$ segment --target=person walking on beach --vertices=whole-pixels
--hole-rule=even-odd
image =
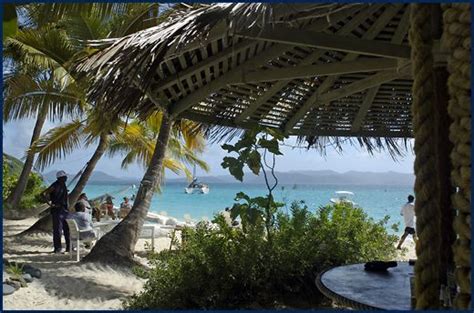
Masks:
[[[408,197],[408,201],[401,209],[400,213],[404,218],[405,227],[404,234],[403,234],[397,247],[397,249],[401,249],[401,247],[404,241],[409,234],[410,234],[414,237],[413,238],[416,243],[417,237],[416,239],[415,224],[415,219],[414,200],[414,196],[410,195]]]
[[[66,186],[67,174],[61,170],[56,173],[57,180],[46,189],[42,194],[50,200],[52,220],[53,222],[53,235],[54,253],[63,253],[69,250],[70,242],[68,225],[65,220],[68,214],[68,191]],[[61,240],[61,234],[64,234],[66,245],[66,250],[62,249]]]

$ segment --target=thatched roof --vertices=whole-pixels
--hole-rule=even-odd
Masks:
[[[334,4],[324,3],[296,4],[228,3],[208,5],[174,13],[164,24],[119,39],[92,43],[108,46],[81,63],[76,69],[93,77],[94,83],[89,95],[92,101],[106,104],[111,112],[122,114],[138,113],[144,117],[159,108],[165,108],[171,115],[222,127],[248,128],[256,124],[279,128],[289,135],[296,135],[317,146],[330,138],[353,137],[369,149],[384,145],[397,154],[397,138],[412,138],[410,50],[407,39],[409,11],[409,4]]]

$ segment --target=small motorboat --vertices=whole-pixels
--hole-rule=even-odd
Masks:
[[[350,198],[354,196],[354,193],[349,191],[335,191],[336,197],[330,199],[330,202],[334,204],[348,204],[354,207],[358,206],[357,205],[357,203],[356,203],[350,199]]]

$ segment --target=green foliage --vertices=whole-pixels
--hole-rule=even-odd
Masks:
[[[235,177],[238,181],[243,181],[244,172],[242,171],[246,165],[255,175],[259,175],[262,165],[262,156],[259,150],[264,149],[275,155],[282,155],[279,149],[279,142],[285,138],[282,133],[277,130],[260,126],[246,131],[242,137],[233,145],[229,144],[222,145],[223,149],[230,153],[237,153],[237,157],[224,157],[223,161],[221,164],[224,169],[228,168],[231,175]]]
[[[3,23],[3,41],[7,37],[15,35],[18,29],[18,24],[17,19],[16,8],[14,4],[3,4],[4,8]]]
[[[6,161],[5,157],[4,155],[3,162],[3,191],[2,189],[4,202],[6,198],[10,195],[14,188],[17,180],[18,176],[13,175],[11,174],[12,170]]]
[[[14,264],[9,264],[6,268],[6,272],[15,278],[19,278],[22,277],[23,271],[23,267],[22,265]]]
[[[263,235],[264,226],[270,226],[274,223],[272,218],[279,208],[284,206],[284,203],[275,202],[273,196],[269,195],[266,197],[257,197],[251,198],[243,192],[239,192],[236,196],[234,200],[239,201],[243,200],[243,202],[238,202],[233,205],[231,212],[231,218],[234,219],[240,216],[243,231],[244,233],[253,232]]]
[[[37,206],[41,204],[39,197],[41,193],[45,187],[42,178],[37,174],[32,172],[29,176],[26,187],[25,191],[22,197],[19,205],[19,209],[29,209]],[[18,180],[19,174],[15,173],[11,173],[14,172],[9,164],[4,155],[3,162],[3,192],[2,194],[4,202],[8,196],[9,196],[15,187]]]
[[[186,229],[186,242],[177,251],[165,251],[155,254],[152,259],[153,269],[147,273],[148,278],[143,291],[124,302],[126,309],[219,309],[242,308],[273,308],[285,305],[292,299],[303,299],[314,308],[320,306],[323,298],[313,284],[316,274],[329,266],[363,262],[371,260],[387,260],[395,256],[395,244],[397,237],[386,233],[385,228],[388,218],[377,222],[366,216],[362,209],[339,205],[320,208],[314,213],[309,211],[304,203],[296,203],[291,204],[291,215],[280,212],[275,214],[275,223],[273,227],[273,240],[269,241],[260,231],[254,231],[255,227],[264,230],[262,218],[254,218],[252,232],[229,227],[221,214],[215,217],[217,228],[202,222],[194,229]],[[258,202],[263,199],[251,198],[240,194],[248,213],[258,211],[260,206]],[[245,214],[240,213],[243,225]]]

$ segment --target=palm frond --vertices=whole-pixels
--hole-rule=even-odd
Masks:
[[[34,117],[43,104],[45,92],[41,88],[39,84],[29,75],[17,74],[19,75],[14,75],[5,80],[3,116],[4,122],[17,119]]]
[[[75,120],[62,126],[55,127],[42,136],[34,143],[30,149],[35,153],[39,153],[35,164],[38,168],[43,169],[53,163],[58,159],[62,158],[79,148],[84,138],[82,131],[85,121]]]
[[[82,2],[80,3],[42,3],[41,5],[37,4],[30,4],[31,8],[29,10],[29,18],[31,22],[37,25],[42,25],[56,22],[71,15],[89,15],[94,14],[104,19],[112,14],[125,14],[127,7],[127,3],[113,3],[109,2],[93,3],[86,3]]]
[[[27,29],[20,31],[13,37],[9,38],[5,41],[6,50],[12,50],[12,55],[16,55],[21,63],[41,69],[52,69],[57,77],[64,79],[66,78],[70,81],[74,81],[67,68],[68,63],[76,52],[64,32],[54,28],[46,27],[41,29]]]

